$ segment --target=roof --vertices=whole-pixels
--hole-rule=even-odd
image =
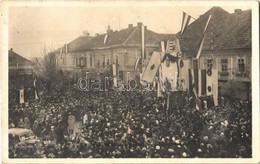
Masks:
[[[93,38],[92,36],[81,36],[72,41],[68,44],[68,51],[70,52],[78,48]]]
[[[210,14],[212,15],[210,22],[207,29],[205,38],[202,50],[211,50],[211,45],[213,48],[213,50],[234,49],[245,48],[251,48],[251,10],[242,11],[235,13],[231,14],[219,7],[213,7],[208,11],[188,26],[182,36],[180,36],[180,33],[177,34],[180,39],[180,43],[182,51],[188,51],[197,52],[201,41],[203,36],[203,31],[204,29]]]
[[[85,36],[80,36],[67,44],[68,47],[67,48],[68,52],[72,52],[83,45],[84,44],[91,40],[94,37],[87,35]],[[60,48],[55,50],[56,53],[59,53],[62,48],[63,53],[64,52],[66,51],[66,44]]]
[[[15,65],[19,64],[19,66],[33,66],[34,64],[34,63],[27,59],[16,53],[12,50],[9,50],[8,55],[9,53],[9,66],[17,66]]]
[[[119,46],[136,46],[141,45],[141,32],[139,26],[134,26],[136,27],[129,27],[125,29],[123,29],[119,31],[114,31],[107,34],[101,34],[92,38],[92,39],[87,42],[80,47],[74,50],[76,51],[80,51],[98,48],[107,48]],[[175,37],[174,34],[159,34],[147,29],[146,36],[146,46],[159,46],[160,41],[163,40],[167,40]],[[105,37],[107,37],[106,42],[105,41]]]

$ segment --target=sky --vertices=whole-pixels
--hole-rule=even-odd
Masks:
[[[109,24],[112,30],[118,30],[127,28],[128,24],[132,24],[136,26],[138,22],[142,22],[150,30],[160,33],[176,33],[180,31],[182,19],[182,14],[184,11],[196,19],[214,6],[199,6],[193,5],[179,6],[175,4],[171,5],[153,5],[149,6],[140,4],[141,5],[130,5],[126,3],[122,6],[115,6],[95,5],[90,6],[86,5],[82,7],[68,5],[64,7],[51,5],[47,6],[13,6],[9,7],[8,16],[8,35],[9,42],[8,49],[13,48],[14,51],[28,59],[32,57],[39,57],[43,56],[42,50],[45,46],[48,50],[58,48],[80,36],[81,36],[83,31],[88,31],[93,36],[97,33],[105,33]],[[238,6],[219,6],[230,13],[232,13],[238,8],[244,10],[250,9],[250,6],[242,5]],[[195,20],[192,18],[191,22]]]

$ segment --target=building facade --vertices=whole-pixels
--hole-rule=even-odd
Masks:
[[[188,26],[183,35],[178,34],[184,58],[189,59],[189,64],[190,68],[197,64],[199,69],[216,69],[218,72],[219,89],[220,95],[231,94],[227,92],[233,92],[234,95],[242,99],[249,99],[251,92],[251,72],[252,66],[251,61],[252,57],[251,46],[251,10],[241,11],[243,10],[236,9],[234,13],[229,13],[219,7],[214,7],[208,11]],[[210,14],[211,16],[205,36],[200,57],[196,60],[196,56],[203,36],[203,31]]]
[[[66,55],[71,56],[69,60],[65,64],[67,68],[70,66],[70,72],[72,72],[75,81],[82,76],[85,77],[87,71],[91,74],[98,75],[102,74],[108,76],[112,76],[112,65],[115,64],[116,68],[117,75],[122,81],[126,82],[129,75],[132,77],[139,77],[139,71],[135,71],[135,64],[138,59],[143,58],[144,63],[147,63],[154,50],[160,50],[160,40],[167,40],[175,36],[171,34],[159,34],[150,30],[145,27],[145,55],[142,57],[141,52],[141,27],[144,25],[140,22],[135,26],[129,24],[128,28],[119,31],[115,31],[111,30],[109,26],[106,33],[102,34],[98,34],[85,43],[82,43],[76,48]]]
[[[9,103],[19,103],[19,95],[21,89],[24,97],[23,100],[26,101],[34,98],[34,71],[33,71],[35,67],[34,63],[18,54],[11,48],[8,53],[8,61],[9,59],[8,66],[8,81],[9,99]]]

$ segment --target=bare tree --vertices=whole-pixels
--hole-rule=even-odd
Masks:
[[[41,75],[42,80],[44,81],[48,91],[52,90],[50,89],[55,89],[59,88],[62,84],[62,79],[59,66],[57,64],[57,57],[55,53],[55,49],[51,47],[47,48],[45,45],[42,50],[43,60],[40,62],[39,63],[43,71]]]

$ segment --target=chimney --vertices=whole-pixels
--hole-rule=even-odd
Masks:
[[[83,36],[90,36],[90,33],[86,30],[82,32]]]
[[[142,22],[138,22],[137,25],[137,26],[141,27],[139,26],[142,26]]]
[[[242,12],[242,9],[236,9],[235,8],[234,13],[238,13]]]
[[[128,27],[129,28],[133,28],[133,24],[129,24]]]
[[[13,51],[13,48],[10,48],[10,51]]]

